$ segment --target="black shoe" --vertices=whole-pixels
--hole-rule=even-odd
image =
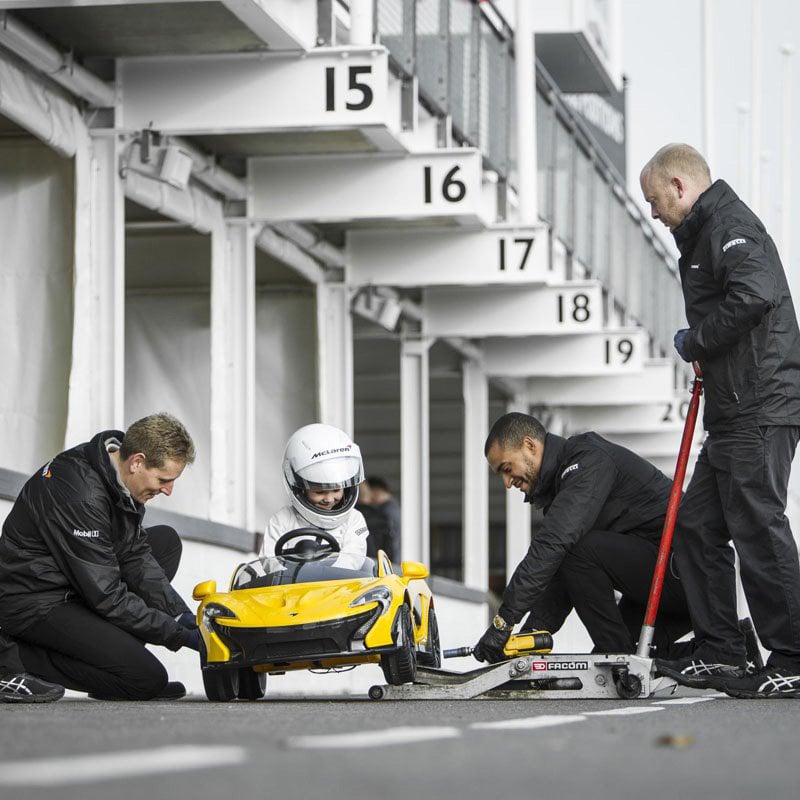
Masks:
[[[739,619],[739,628],[745,639],[747,664],[746,665],[746,674],[754,674],[763,670],[764,664],[759,645],[758,639],[752,622],[750,618]]]
[[[741,677],[745,674],[744,667],[729,664],[704,661],[696,657],[691,657],[670,661],[656,659],[655,664],[656,675],[661,675],[674,679],[678,684],[697,689],[706,689],[710,688],[719,689],[723,688],[723,681],[731,681]]]
[[[185,697],[187,693],[184,684],[178,681],[170,681],[158,695],[152,699],[163,700],[176,700]]]
[[[749,673],[737,679],[730,679],[723,682],[722,689],[731,696],[746,699],[757,698],[800,697],[800,670],[794,669],[787,669],[769,665],[754,673]]]
[[[0,702],[15,703],[44,703],[58,701],[64,694],[65,690],[62,686],[45,681],[26,673],[0,675]]]
[[[185,697],[186,693],[185,687],[181,682],[175,681],[169,681],[166,685],[156,696],[147,699],[152,700],[176,700]],[[89,693],[88,697],[95,700],[110,701],[126,701],[137,702],[129,698],[112,696],[108,696],[96,693]]]

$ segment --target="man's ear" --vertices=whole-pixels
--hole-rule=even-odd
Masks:
[[[532,455],[536,455],[538,451],[541,444],[538,440],[530,436],[525,436],[523,440],[523,448]]]
[[[682,178],[678,176],[674,176],[671,181],[672,185],[677,189],[679,199],[682,199],[686,193],[686,186]]]
[[[137,472],[141,469],[145,468],[146,464],[146,458],[144,453],[135,453],[127,459],[128,468],[131,473]]]

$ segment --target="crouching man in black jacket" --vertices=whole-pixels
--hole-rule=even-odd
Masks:
[[[485,444],[485,454],[493,471],[501,476],[507,489],[516,488],[524,493],[525,501],[544,509],[544,517],[534,534],[528,552],[515,571],[505,591],[498,614],[475,648],[475,658],[492,662],[504,659],[503,648],[514,625],[528,613],[524,629],[558,630],[574,606],[594,643],[594,652],[633,654],[644,617],[671,488],[671,481],[655,467],[635,453],[592,432],[565,438],[547,432],[537,418],[521,413],[509,413],[495,421]],[[691,646],[675,643],[692,629],[682,585],[670,565],[667,569],[653,641],[660,655],[675,656]],[[615,590],[623,595],[617,604]]]
[[[158,697],[178,698],[186,693],[181,683],[169,683],[165,668],[143,645],[150,642],[176,650],[186,646],[199,650],[199,633],[188,607],[169,583],[177,571],[182,547],[176,531],[166,526],[143,528],[144,504],[159,494],[171,495],[174,483],[195,457],[194,444],[181,422],[167,414],[156,414],[135,422],[125,433],[113,430],[98,433],[91,441],[57,455],[28,480],[5,521],[0,542],[0,628],[17,643],[25,673],[103,699],[143,700]]]

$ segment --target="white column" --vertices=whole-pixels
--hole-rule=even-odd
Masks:
[[[749,163],[747,130],[748,124],[748,116],[750,112],[749,104],[745,102],[740,102],[737,107],[737,185],[736,190],[740,197],[749,199]]]
[[[781,214],[780,253],[787,272],[791,273],[791,195],[792,173],[792,137],[791,133],[792,123],[792,57],[795,47],[791,44],[785,44],[781,47],[782,59],[782,116],[781,139]]]
[[[703,109],[703,140],[704,154],[708,163],[713,165],[714,161],[713,100],[713,83],[712,79],[713,71],[712,27],[711,20],[712,4],[710,0],[701,0],[701,19],[703,50],[703,95],[702,99]]]
[[[124,197],[118,168],[119,144],[114,135],[90,137],[79,135],[75,161],[75,221],[74,313],[71,366],[65,446],[69,446],[85,440],[99,430],[124,427],[124,332],[125,310],[124,245]]]
[[[402,339],[401,344],[400,367],[401,461],[402,560],[414,560],[429,564],[430,522],[430,445],[429,430],[430,418],[429,395],[429,353],[430,341],[417,339]]]
[[[505,491],[506,525],[506,580],[508,581],[530,546],[531,532],[531,505],[524,502],[524,495],[515,489]],[[527,402],[522,398],[516,397],[509,400],[506,412],[528,412]]]
[[[319,421],[339,428],[352,435],[354,426],[352,321],[349,290],[343,283],[321,283],[317,284],[317,337],[319,397]]]
[[[762,117],[762,26],[761,0],[751,0],[751,128],[750,157],[751,169],[750,204],[757,215],[760,211],[761,189],[760,176]]]
[[[465,361],[463,365],[464,438],[463,499],[463,531],[462,535],[464,559],[463,578],[466,585],[483,590],[488,589],[489,565],[489,540],[488,483],[489,471],[483,450],[488,430],[488,380],[481,365],[473,361]]]
[[[525,225],[534,225],[538,223],[538,187],[537,164],[536,113],[536,78],[532,3],[528,0],[516,0],[516,23],[514,36],[517,122],[517,139],[519,223]]]
[[[251,226],[243,222],[219,224],[211,232],[211,378],[210,419],[211,425],[210,480],[210,515],[212,519],[253,530],[255,526],[255,485],[254,480],[255,458],[255,233]]]
[[[350,5],[350,41],[352,45],[369,45],[373,43],[373,16],[374,0],[351,0]]]

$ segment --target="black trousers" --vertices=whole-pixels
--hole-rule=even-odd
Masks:
[[[731,539],[739,556],[741,579],[754,625],[763,646],[772,652],[767,663],[796,670],[800,667],[800,570],[798,552],[785,512],[791,464],[800,434],[800,428],[772,426],[707,436],[692,477],[679,510],[674,546],[695,630],[698,656],[728,663],[744,664],[746,650],[737,623],[734,553],[729,543]]]
[[[17,643],[12,639],[4,635],[0,634],[0,676],[15,674],[24,672],[24,666],[21,660]]]
[[[571,549],[561,565],[549,590],[563,593],[568,602],[565,608],[574,607],[592,639],[594,652],[621,653],[635,652],[646,609],[658,552],[657,543],[639,536],[602,531],[590,531]],[[667,568],[653,638],[658,657],[676,658],[690,648],[674,643],[692,630],[683,586],[669,563]],[[623,595],[617,604],[615,590]]]
[[[101,617],[78,601],[67,601],[53,609],[42,621],[36,623],[14,638],[19,648],[19,652],[25,671],[51,682],[79,691],[123,699],[140,700],[156,696],[165,686],[168,680],[167,673],[160,661],[144,646],[144,642]],[[180,561],[182,546],[176,531],[169,526],[153,526],[146,531],[153,554],[170,580],[175,576]]]

